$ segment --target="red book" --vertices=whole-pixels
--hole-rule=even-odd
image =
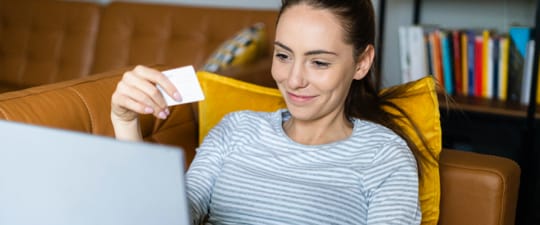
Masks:
[[[475,39],[475,46],[474,51],[475,49],[474,58],[474,86],[475,90],[474,93],[476,97],[480,97],[482,96],[483,78],[482,74],[483,68],[483,40],[482,36],[476,36]]]
[[[462,67],[461,60],[462,62],[461,55],[461,32],[457,30],[453,30],[455,31],[452,31],[452,39],[453,55],[454,71],[453,69],[454,74],[453,75],[455,84],[454,89],[455,87],[455,93],[459,95],[467,95],[463,92],[462,85]]]

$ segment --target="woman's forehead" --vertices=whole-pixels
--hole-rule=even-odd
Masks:
[[[277,25],[276,34],[276,41],[287,44],[300,44],[322,46],[328,45],[330,47],[341,44],[345,44],[343,35],[344,33],[339,19],[333,14],[331,10],[319,9],[302,4],[300,5],[295,5],[283,12]]]

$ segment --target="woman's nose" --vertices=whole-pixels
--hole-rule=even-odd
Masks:
[[[289,88],[293,89],[297,89],[306,87],[308,83],[306,79],[305,78],[305,72],[306,72],[302,64],[300,63],[294,63],[294,64],[289,73],[288,79],[287,81]]]

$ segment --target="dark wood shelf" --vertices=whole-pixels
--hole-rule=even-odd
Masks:
[[[491,114],[496,115],[518,117],[526,119],[527,115],[527,110],[528,106],[522,105],[520,103],[495,100],[476,97],[466,96],[446,96],[440,93],[438,96],[439,101],[440,109],[447,110],[457,110]],[[535,119],[540,119],[540,112],[535,112]]]

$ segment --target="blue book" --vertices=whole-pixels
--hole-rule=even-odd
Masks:
[[[468,95],[471,96],[475,96],[475,84],[474,80],[475,56],[475,39],[476,35],[474,31],[470,30],[471,31],[467,31],[467,42],[468,40],[467,47],[467,52],[468,50],[467,56],[468,66],[467,70],[468,74]]]
[[[525,65],[525,61],[527,49],[527,46],[531,36],[531,27],[511,27],[509,30],[510,45],[509,46],[509,58],[508,75],[507,100],[514,102],[520,102],[521,98],[522,87],[523,77],[523,73]]]
[[[452,95],[454,94],[453,81],[453,75],[452,68],[453,66],[451,58],[452,57],[450,45],[448,36],[446,32],[441,32],[441,49],[442,61],[443,73],[444,83],[445,89],[448,94]]]

